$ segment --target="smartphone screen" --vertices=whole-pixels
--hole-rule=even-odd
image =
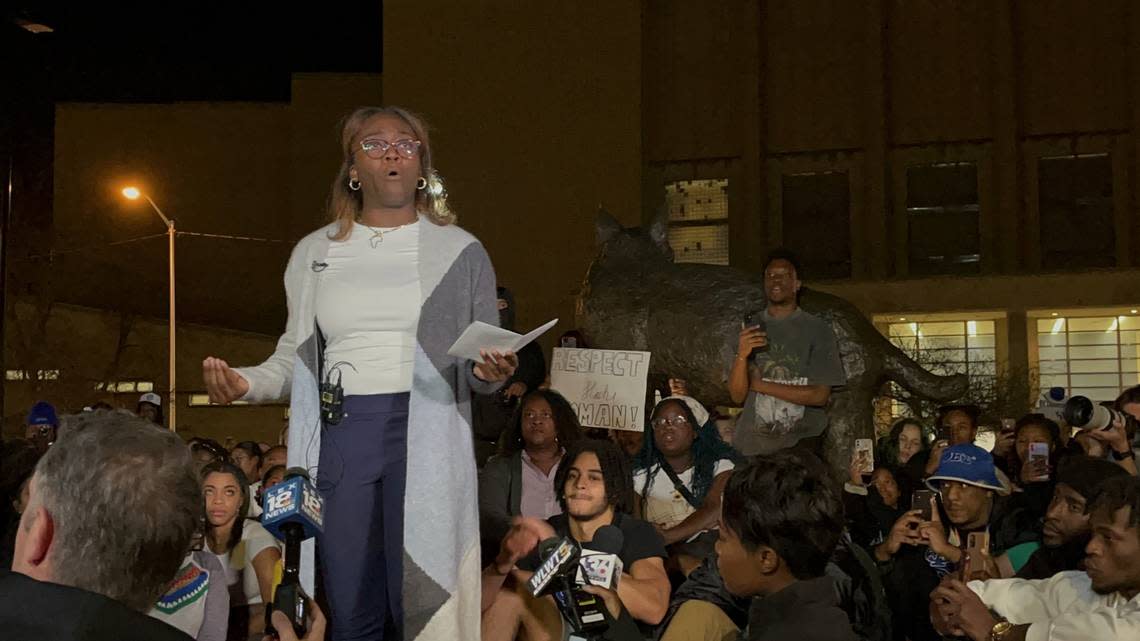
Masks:
[[[927,489],[920,489],[914,491],[912,495],[911,510],[921,510],[921,517],[923,521],[932,521],[932,510],[931,501],[934,496],[934,491]]]
[[[1049,447],[1047,443],[1039,442],[1030,442],[1028,449],[1027,462],[1032,463],[1041,460],[1048,461],[1049,455]],[[1033,477],[1038,481],[1048,480],[1048,475]]]
[[[874,469],[873,441],[869,439],[855,439],[855,458],[857,462],[859,472],[864,475],[870,475]]]

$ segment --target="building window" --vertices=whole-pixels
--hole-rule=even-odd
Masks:
[[[847,278],[851,276],[850,205],[848,173],[844,172],[828,171],[821,172],[789,174],[782,176],[782,215],[783,245],[798,256],[807,280]]]
[[[1116,265],[1112,173],[1111,157],[1107,154],[1040,158],[1038,166],[1039,219],[1042,267],[1047,270],[1078,268],[1112,267]]]
[[[11,381],[29,381],[33,380],[40,381],[51,381],[58,380],[60,376],[60,370],[23,370],[18,369],[14,370],[6,370],[6,380]]]
[[[1053,317],[1037,319],[1038,368],[1041,388],[1064,387],[1069,395],[1084,395],[1095,401],[1113,401],[1126,388],[1140,383],[1140,316],[1101,316],[1097,317]]]
[[[124,380],[95,383],[95,391],[115,393],[140,393],[151,392],[155,389],[153,381],[137,380]]]
[[[710,179],[668,182],[665,186],[665,197],[669,224],[668,241],[674,253],[674,261],[681,263],[703,263],[721,265],[729,265],[728,179]]]
[[[234,406],[249,405],[249,402],[245,401],[234,401],[226,405],[211,402],[209,399],[209,395],[205,393],[193,393],[189,395],[189,400],[188,405],[191,407],[221,407]]]
[[[995,319],[989,318],[969,319],[905,321],[896,318],[887,323],[886,330],[888,339],[922,367],[938,375],[966,374],[970,380],[966,398],[972,402],[984,402],[997,394],[996,349]],[[878,428],[885,429],[896,417],[911,416],[929,419],[937,404],[917,398],[893,382],[887,386],[884,396],[889,402],[889,414],[876,418]]]
[[[959,274],[978,273],[980,265],[979,199],[976,165],[970,161],[911,166],[906,171],[906,212],[908,235],[908,272],[914,275]]]

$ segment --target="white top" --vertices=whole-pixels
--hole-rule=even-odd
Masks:
[[[1140,594],[1127,601],[1118,593],[1099,595],[1092,590],[1090,579],[1084,571],[1066,571],[1044,580],[1000,579],[985,581],[972,581],[968,585],[986,605],[1015,625],[1031,624],[1026,633],[1026,641],[1081,641],[1092,639],[1103,641],[1140,639]]]
[[[345,395],[358,395],[406,392],[411,389],[414,355],[421,300],[418,265],[419,232],[421,223],[417,222],[398,228],[374,228],[384,231],[382,241],[366,226],[356,222],[348,241],[330,243],[325,269],[319,271],[315,305],[317,320],[327,342],[325,357],[326,372],[339,362],[351,363],[340,367]]]
[[[246,515],[247,518],[259,519],[263,511],[257,496],[261,486],[261,482],[260,480],[249,485],[249,490],[250,500]]]
[[[260,588],[252,562],[264,550],[278,545],[277,540],[258,522],[246,519],[244,523],[240,542],[229,552],[222,554],[215,554],[225,571],[230,594],[230,606],[253,605],[262,603]]]
[[[642,496],[644,500],[646,521],[658,524],[666,529],[674,527],[696,511],[675,487],[668,475],[656,464],[649,469],[656,470],[647,496]],[[647,475],[647,469],[639,469],[633,473],[634,491],[642,495]],[[734,469],[734,463],[728,459],[721,459],[716,462],[713,477],[730,470]],[[677,475],[683,485],[691,491],[693,487],[693,467]]]

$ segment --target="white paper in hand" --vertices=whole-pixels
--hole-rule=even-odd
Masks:
[[[527,334],[523,335],[479,321],[473,323],[467,327],[461,335],[448,350],[449,355],[468,359],[479,362],[483,360],[480,354],[480,350],[505,352],[510,351],[515,352],[536,339],[558,323],[557,317]]]

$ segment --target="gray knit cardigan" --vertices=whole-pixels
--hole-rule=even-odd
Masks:
[[[420,312],[409,406],[404,534],[403,595],[405,614],[405,639],[423,641],[441,639],[478,640],[480,627],[480,580],[476,469],[473,455],[470,392],[491,393],[500,386],[474,377],[472,362],[447,355],[447,350],[467,326],[476,320],[498,325],[496,283],[492,266],[484,248],[471,234],[454,225],[440,226],[421,215],[419,243]],[[314,304],[335,223],[309,234],[295,246],[284,275],[289,320],[273,354],[261,365],[236,370],[249,381],[250,389],[244,400],[262,402],[290,399],[288,464],[307,468],[316,479],[321,441],[318,393],[318,348]],[[313,586],[313,541],[304,542],[302,580],[311,595]]]

